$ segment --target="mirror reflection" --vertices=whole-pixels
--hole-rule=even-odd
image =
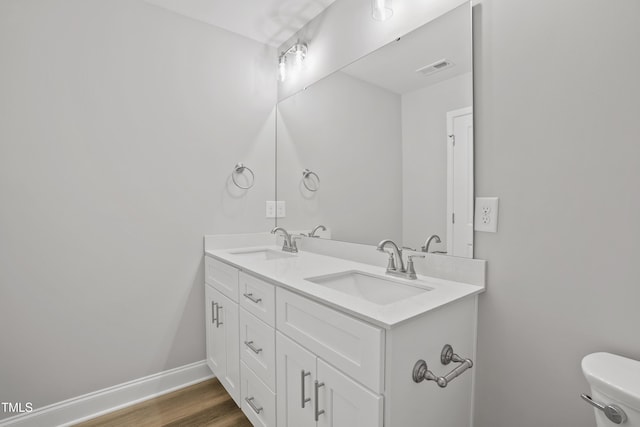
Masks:
[[[465,4],[428,23],[394,42],[362,58],[279,103],[277,111],[277,198],[286,202],[286,215],[277,219],[278,225],[290,230],[298,230],[339,240],[375,245],[383,239],[391,239],[407,247],[467,257],[473,257],[473,101],[471,5]]]

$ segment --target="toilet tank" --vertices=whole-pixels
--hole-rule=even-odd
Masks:
[[[587,355],[582,359],[582,370],[590,386],[592,401],[606,405],[616,405],[626,413],[627,421],[620,425],[627,427],[640,427],[640,361],[635,360],[608,353],[601,352]],[[611,427],[616,425],[607,418],[602,410],[595,409],[596,425],[600,427]]]

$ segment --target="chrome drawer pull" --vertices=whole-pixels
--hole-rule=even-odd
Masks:
[[[316,380],[314,384],[315,384],[315,403],[315,421],[318,422],[319,420],[319,416],[325,413],[325,410],[318,410],[319,404],[319,388],[324,386],[325,384],[324,383],[320,383]]]
[[[589,396],[585,394],[581,394],[581,398],[591,405],[600,410],[603,411],[608,420],[609,420],[615,424],[620,424],[624,423],[627,419],[625,412],[619,407],[615,405],[604,405],[600,403],[596,402]]]
[[[263,407],[258,407],[252,402],[256,399],[253,397],[249,398],[245,398],[245,400],[248,404],[253,410],[256,414],[260,414],[261,411],[262,413]]]
[[[244,293],[243,296],[253,302],[257,304],[261,302],[263,300],[260,298],[255,298],[252,293]]]
[[[262,350],[262,348],[257,348],[253,346],[253,341],[244,341],[244,344],[256,354],[259,354]]]
[[[216,327],[219,328],[220,325],[223,325],[223,322],[220,322],[220,317],[219,310],[224,308],[217,303],[216,304],[216,320],[215,318],[216,323]]]
[[[301,408],[305,408],[306,403],[310,402],[312,398],[306,398],[305,395],[305,377],[311,375],[311,372],[306,372],[303,370],[301,370]]]
[[[216,319],[215,312],[215,308],[217,305],[218,304],[213,301],[211,301],[211,308],[212,324],[215,324]]]

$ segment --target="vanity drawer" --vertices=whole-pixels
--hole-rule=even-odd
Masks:
[[[232,300],[238,303],[238,280],[239,270],[233,267],[208,256],[205,256],[205,282],[211,285],[223,294]]]
[[[241,409],[249,419],[254,427],[276,427],[276,396],[252,371],[244,362],[241,362]]]
[[[281,288],[277,288],[276,295],[278,309],[276,313],[276,321],[277,329],[370,389],[378,393],[383,392],[383,371],[384,331],[376,327]]]
[[[272,327],[275,327],[275,287],[269,283],[240,271],[239,278],[239,291],[240,305],[255,316]]]
[[[240,359],[259,377],[271,390],[275,390],[275,330],[249,313],[245,309],[240,309]]]

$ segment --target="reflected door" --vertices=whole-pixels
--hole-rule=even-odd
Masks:
[[[448,143],[447,216],[448,220],[447,235],[447,250],[449,255],[473,258],[473,220],[474,204],[473,159],[473,116],[472,107],[461,109],[447,113]]]

